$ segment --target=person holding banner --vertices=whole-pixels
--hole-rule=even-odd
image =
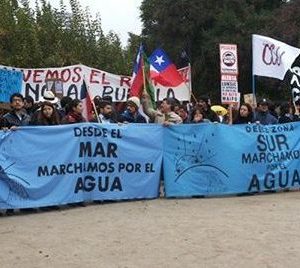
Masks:
[[[24,107],[26,111],[29,116],[32,116],[38,107],[34,105],[34,99],[30,96],[28,96],[24,98]]]
[[[60,108],[58,109],[58,113],[61,119],[64,117],[65,117],[66,113],[66,107],[72,102],[72,98],[68,96],[63,96],[60,101]]]
[[[264,125],[277,124],[278,122],[278,121],[269,111],[269,101],[264,98],[259,101],[258,104],[257,110],[254,115],[254,122]]]
[[[210,120],[212,122],[220,122],[218,115],[212,110],[210,105],[210,101],[209,97],[205,96],[201,96],[198,101],[198,105],[202,108],[203,112],[204,118]]]
[[[35,119],[34,119],[29,123],[32,125],[39,125],[46,126],[55,125],[59,125],[60,123],[60,117],[53,103],[49,102],[43,102],[39,111]]]
[[[101,99],[98,103],[99,111],[99,119],[100,123],[108,124],[117,123],[117,122],[114,117],[114,112],[112,104],[110,101],[102,100]]]
[[[295,112],[293,113],[296,115],[298,115],[298,113],[300,117],[300,101],[300,100],[295,100],[297,101],[293,101],[294,109]]]
[[[293,122],[300,121],[299,115],[299,111],[297,108],[294,114],[293,109],[293,107],[287,102],[285,102],[280,105],[280,112],[278,122],[280,124]]]
[[[180,105],[177,113],[181,118],[183,122],[183,124],[187,124],[190,123],[189,116],[186,105]]]
[[[247,103],[242,103],[240,107],[237,115],[235,119],[234,117],[232,124],[249,124],[254,122],[253,119],[253,113],[251,105]],[[230,108],[231,109],[232,109],[231,105]]]
[[[135,96],[128,98],[126,110],[120,115],[120,117],[119,121],[123,123],[147,123],[146,119],[142,116],[139,112],[140,101],[138,97]]]
[[[24,97],[19,93],[15,93],[10,96],[10,103],[12,110],[12,111],[4,115],[1,124],[1,128],[7,129],[13,129],[20,126],[24,126],[28,125],[30,120],[30,116],[29,116],[24,108]]]
[[[68,124],[81,123],[86,122],[86,120],[83,116],[82,114],[83,112],[83,106],[81,101],[77,99],[75,99],[70,102],[70,104],[66,107],[67,115],[63,118],[62,123],[64,124]]]
[[[204,118],[203,110],[201,108],[197,107],[196,107],[192,110],[191,115],[191,123],[196,123],[194,124],[201,123],[209,123],[212,122],[208,119]]]

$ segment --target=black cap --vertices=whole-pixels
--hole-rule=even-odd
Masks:
[[[265,98],[263,98],[258,101],[258,105],[269,105],[269,101]]]

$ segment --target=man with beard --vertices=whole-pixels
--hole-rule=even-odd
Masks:
[[[100,109],[99,118],[100,122],[106,124],[117,123],[117,121],[113,118],[115,117],[114,114],[113,108],[111,103],[107,101],[103,101],[102,99],[99,104]]]
[[[173,98],[164,98],[162,102],[159,109],[158,110],[154,110],[154,109],[150,107],[150,101],[148,96],[144,94],[143,99],[143,109],[146,115],[150,118],[150,122],[153,123],[157,123],[162,124],[166,126],[173,124],[181,124],[182,120],[180,116],[174,112],[174,109],[177,104],[177,101]]]

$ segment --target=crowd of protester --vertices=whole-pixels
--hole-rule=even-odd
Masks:
[[[97,95],[93,100],[94,104],[93,119],[89,121],[107,124],[116,123],[158,123],[166,126],[174,124],[193,124],[215,122],[226,124],[243,124],[256,123],[264,125],[286,123],[300,120],[299,113],[300,105],[300,101],[292,104],[288,102],[284,102],[276,106],[266,99],[259,100],[256,108],[247,103],[242,103],[239,107],[229,106],[223,108],[224,112],[213,111],[210,100],[207,96],[202,96],[195,102],[185,102],[181,103],[177,100],[173,98],[167,98],[157,104],[157,108],[154,108],[147,96],[143,96],[140,100],[138,97],[130,97],[126,103],[115,104],[110,97],[101,98]],[[80,100],[67,97],[63,97],[59,100],[52,91],[46,91],[41,102],[37,103],[30,97],[23,97],[20,93],[13,94],[10,98],[10,102],[11,110],[0,115],[0,129],[5,130],[9,129],[13,130],[18,127],[30,125],[35,126],[46,126],[87,122],[83,115],[83,105]]]
[[[237,124],[249,124],[253,123],[265,125],[286,123],[300,121],[300,100],[294,103],[284,102],[276,106],[266,99],[259,100],[256,107],[246,103],[242,103],[238,108],[231,105],[227,107],[217,106],[223,109],[214,111],[209,98],[206,96],[201,96],[196,102],[185,102],[181,103],[177,100],[173,98],[167,98],[157,104],[157,108],[154,108],[150,101],[149,97],[145,96],[140,99],[137,97],[130,97],[126,103],[121,103],[117,104],[113,103],[111,97],[104,97],[96,96],[93,100],[94,106],[93,119],[89,121],[103,124],[124,123],[157,123],[166,126],[174,124],[191,124],[208,123]],[[0,117],[0,130],[15,130],[22,126],[51,126],[63,124],[70,124],[87,122],[83,115],[83,103],[79,100],[64,96],[59,100],[52,91],[46,91],[41,102],[35,103],[32,97],[25,97],[18,93],[11,95],[10,100],[10,104],[11,110],[7,112],[1,110]],[[7,214],[13,213],[13,209],[8,209]]]

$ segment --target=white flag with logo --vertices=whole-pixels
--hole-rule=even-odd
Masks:
[[[263,76],[277,78],[283,80],[287,71],[289,70],[295,60],[300,54],[300,49],[291,46],[284,43],[271,38],[259,35],[252,35],[253,57],[253,75]]]

